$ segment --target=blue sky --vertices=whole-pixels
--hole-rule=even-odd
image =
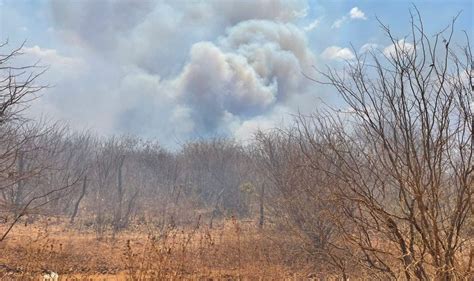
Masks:
[[[426,30],[430,35],[447,26],[458,12],[462,12],[456,24],[455,42],[464,40],[461,29],[473,34],[473,3],[467,0],[440,1],[391,1],[251,0],[182,0],[178,1],[82,0],[0,0],[0,39],[9,39],[11,48],[26,40],[24,59],[40,61],[51,68],[43,79],[53,86],[31,108],[29,114],[67,122],[75,129],[87,128],[105,134],[135,134],[148,138],[158,138],[164,145],[171,146],[188,139],[223,134],[242,139],[248,138],[256,129],[264,129],[288,123],[294,112],[310,112],[323,101],[338,103],[337,95],[330,89],[314,84],[303,77],[302,72],[311,74],[311,66],[322,67],[326,65],[340,66],[342,61],[353,57],[352,45],[357,53],[368,47],[384,50],[390,45],[376,21],[376,16],[391,28],[394,34],[402,38],[410,33],[409,12],[415,3],[422,14]]]

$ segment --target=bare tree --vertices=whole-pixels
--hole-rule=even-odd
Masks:
[[[47,86],[45,86],[37,83],[39,78],[47,69],[37,64],[19,65],[14,65],[15,58],[22,55],[23,44],[17,48],[7,52],[6,54],[0,54],[0,125],[23,119],[20,113],[26,109],[31,101],[36,98],[38,93]],[[0,48],[6,49],[8,46],[8,42],[4,42],[6,43],[0,44]]]
[[[300,142],[304,141],[293,128],[285,130],[274,130],[266,133],[260,132],[256,135],[255,149],[253,151],[257,168],[265,178],[266,187],[265,192],[268,220],[289,233],[298,241],[303,253],[313,259],[316,269],[328,272],[341,273],[345,279],[348,269],[348,261],[344,258],[345,254],[341,246],[335,247],[334,243],[340,238],[335,220],[339,213],[333,202],[330,186],[330,182],[325,174],[313,171],[314,166],[310,163],[300,148]],[[318,161],[318,165],[324,165],[323,160],[314,154],[313,161]]]
[[[33,123],[25,118],[22,113],[30,103],[45,86],[38,83],[39,77],[47,70],[37,64],[21,65],[15,65],[15,59],[22,54],[23,45],[4,54],[0,54],[0,177],[2,181],[0,187],[2,198],[0,198],[0,212],[7,214],[13,212],[13,219],[8,223],[4,232],[0,237],[0,241],[4,239],[16,223],[26,214],[51,202],[51,196],[70,186],[69,177],[63,178],[64,182],[59,186],[55,185],[45,189],[41,188],[38,184],[41,177],[52,166],[42,163],[46,158],[32,160],[33,155],[45,157],[49,160],[53,160],[47,152],[57,151],[54,143],[44,147],[44,139],[53,140],[52,136],[56,131],[56,126],[47,127],[41,122]],[[6,49],[8,45],[4,43],[0,47]],[[35,182],[35,188],[31,188],[31,182]]]
[[[249,207],[245,199],[245,194],[241,188],[250,173],[251,165],[249,165],[249,160],[243,148],[233,140],[218,138],[205,141],[200,141],[187,144],[183,149],[183,156],[186,162],[185,172],[188,172],[188,178],[192,183],[203,201],[211,210],[209,225],[212,227],[214,219],[226,214],[230,214],[240,216],[244,216],[248,215]]]
[[[1,211],[7,213],[11,213],[12,217],[3,235],[0,239],[3,240],[17,222],[26,215],[30,216],[41,213],[46,214],[51,213],[44,207],[47,206],[53,209],[57,206],[60,198],[66,195],[66,191],[76,183],[77,179],[77,175],[71,173],[70,168],[70,156],[65,153],[64,146],[64,129],[55,125],[48,127],[41,123],[33,124],[23,124],[23,133],[28,135],[19,137],[26,140],[17,150],[18,157],[14,160],[18,165],[11,166],[9,172],[10,178],[2,188],[2,199]]]
[[[417,10],[411,18],[411,35],[399,41],[386,25],[380,24],[392,44],[392,51],[383,53],[375,51],[357,55],[355,60],[348,62],[343,72],[329,68],[317,82],[332,85],[348,105],[348,110],[317,114],[309,117],[301,116],[299,121],[300,147],[316,173],[325,173],[338,206],[344,215],[344,223],[337,223],[344,234],[344,244],[354,248],[353,256],[370,270],[380,274],[380,278],[449,280],[467,278],[472,272],[473,249],[463,251],[464,247],[472,245],[472,231],[469,235],[469,217],[473,215],[472,203],[473,183],[473,99],[470,85],[472,56],[468,39],[465,47],[458,47],[453,41],[455,18],[450,26],[432,37],[426,34],[420,15]]]
[[[37,136],[36,134],[28,132],[33,130],[28,124],[27,120],[20,114],[27,107],[29,102],[37,97],[38,92],[44,88],[36,83],[39,77],[44,73],[45,69],[41,68],[36,64],[22,65],[18,66],[14,65],[15,58],[21,55],[23,44],[17,48],[0,55],[0,159],[0,178],[2,182],[0,189],[2,192],[8,187],[12,185],[18,185],[18,189],[21,190],[22,180],[14,171],[14,166],[18,165],[18,170],[23,170],[23,153],[19,150],[24,144]],[[8,42],[4,42],[0,47],[5,50],[8,46]]]

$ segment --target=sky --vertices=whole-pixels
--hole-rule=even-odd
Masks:
[[[287,124],[297,112],[309,113],[323,104],[340,104],[337,95],[331,88],[319,85],[304,77],[316,75],[314,69],[321,69],[327,66],[341,67],[344,62],[369,49],[390,50],[390,43],[380,28],[377,18],[390,27],[394,34],[401,39],[410,33],[409,16],[414,4],[420,9],[427,32],[433,34],[448,25],[457,13],[462,12],[456,23],[455,40],[463,41],[462,29],[472,36],[473,26],[473,3],[469,0],[433,1],[393,0],[386,1],[366,0],[357,1],[325,0],[141,0],[0,0],[0,40],[9,42],[8,48],[16,47],[24,41],[23,56],[18,63],[37,61],[50,68],[41,80],[50,85],[27,111],[32,116],[67,122],[74,129],[81,130],[88,129],[103,135],[120,134],[133,134],[149,139],[156,139],[165,146],[172,147],[189,140],[214,136],[227,136],[246,141],[258,129],[266,129]]]

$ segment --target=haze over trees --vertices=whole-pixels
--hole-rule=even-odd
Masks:
[[[346,104],[339,108],[324,107],[309,115],[298,115],[292,126],[259,132],[246,145],[225,137],[189,141],[176,151],[168,151],[155,141],[128,135],[99,137],[89,132],[76,132],[63,125],[26,119],[22,114],[33,99],[40,98],[39,92],[47,94],[47,86],[38,85],[37,78],[46,70],[38,65],[14,65],[15,57],[21,55],[21,46],[0,58],[0,243],[7,241],[20,223],[33,224],[45,217],[60,217],[76,230],[91,229],[98,240],[118,239],[123,232],[151,228],[163,237],[172,229],[205,227],[211,230],[227,218],[239,221],[250,221],[259,232],[291,238],[294,246],[291,250],[302,254],[315,271],[346,280],[350,278],[444,280],[472,279],[474,256],[474,218],[473,214],[474,142],[472,55],[469,37],[463,42],[452,42],[455,20],[444,30],[434,35],[425,33],[421,17],[416,9],[412,18],[410,35],[400,41],[385,24],[380,25],[394,49],[385,53],[375,49],[359,54],[353,59],[347,60],[343,69],[326,68],[307,78],[335,88]]]

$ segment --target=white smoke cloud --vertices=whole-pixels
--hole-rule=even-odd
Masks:
[[[237,125],[234,131],[234,135],[236,139],[244,143],[252,142],[252,138],[259,130],[264,132],[278,127],[279,128],[289,124],[294,119],[290,116],[291,110],[283,106],[276,106],[272,111],[265,115],[258,116],[258,117],[243,121]]]
[[[59,54],[57,50],[55,49],[42,48],[36,45],[32,47],[23,47],[20,52],[33,60],[36,60],[43,65],[46,65],[60,68],[64,71],[68,69],[70,70],[73,69],[77,70],[82,67],[84,63],[82,59],[73,57],[70,57]]]
[[[199,131],[211,131],[217,128],[223,120],[233,116],[245,119],[263,114],[276,104],[283,102],[289,96],[304,92],[309,82],[301,75],[301,69],[312,64],[313,56],[307,46],[306,39],[301,31],[291,24],[282,24],[269,21],[252,21],[243,22],[229,29],[226,35],[220,38],[217,44],[209,42],[201,42],[194,44],[190,52],[190,59],[181,72],[170,84],[174,86],[173,92],[177,93],[180,103],[185,103],[191,109],[191,113]]]
[[[56,0],[52,2],[52,11],[56,24],[52,29],[69,44],[75,44],[81,51],[90,71],[79,72],[81,77],[60,85],[45,100],[57,108],[60,116],[73,123],[88,124],[101,131],[107,132],[132,133],[148,137],[155,137],[169,145],[177,140],[220,133],[242,136],[250,125],[261,122],[271,124],[270,118],[276,118],[275,108],[285,107],[288,100],[297,95],[308,93],[310,82],[300,73],[314,64],[314,56],[310,49],[304,31],[291,22],[305,15],[307,10],[307,1],[213,1],[184,2],[180,1],[95,1],[89,0],[73,2]]]

